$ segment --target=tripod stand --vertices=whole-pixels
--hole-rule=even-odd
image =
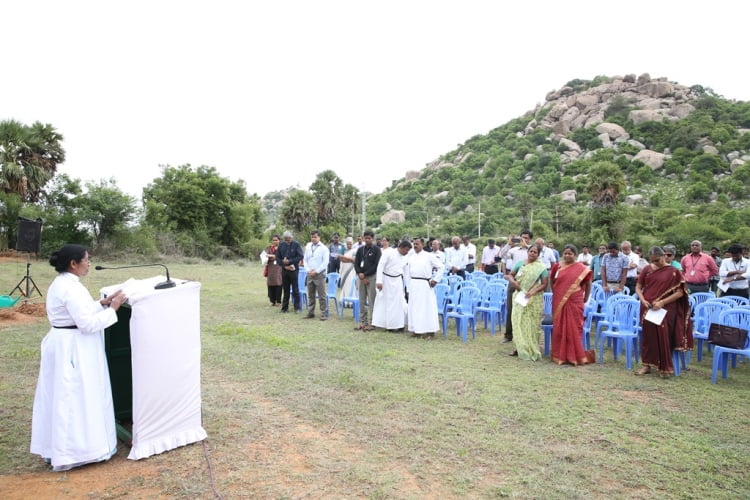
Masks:
[[[44,296],[43,295],[30,275],[30,269],[31,263],[27,261],[26,268],[26,275],[19,282],[13,290],[8,294],[11,295],[17,290],[21,293],[21,295],[28,299],[33,291],[36,291],[40,296]],[[20,286],[23,284],[25,284],[25,289]]]

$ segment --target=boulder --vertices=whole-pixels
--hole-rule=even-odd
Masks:
[[[730,166],[730,170],[733,172],[739,167],[745,164],[745,161],[741,159],[737,158],[738,159],[731,160]]]
[[[601,133],[598,137],[601,142],[603,147],[606,148],[610,148],[613,146],[612,145],[609,134],[605,133]]]
[[[563,116],[563,114],[569,109],[565,103],[561,103],[555,105],[550,111],[547,116],[548,118],[553,119],[558,119]]]
[[[666,159],[666,155],[647,149],[645,149],[640,151],[633,157],[631,161],[638,160],[647,165],[653,170],[657,170],[663,167],[664,163]]]
[[[635,125],[652,121],[661,121],[667,114],[666,110],[662,109],[656,110],[634,110],[630,111],[628,116],[630,120],[632,120]]]
[[[636,83],[639,87],[650,82],[651,80],[649,73],[644,73],[638,77]]]
[[[672,95],[674,91],[674,87],[671,83],[664,81],[651,81],[642,85],[640,90],[647,95],[651,97],[667,97]]]
[[[532,119],[526,126],[524,130],[524,133],[528,135],[532,133],[537,126],[537,121],[536,119]]]
[[[381,224],[391,223],[390,222],[396,223],[400,223],[405,221],[405,212],[401,210],[389,210],[380,217]]]
[[[560,193],[560,194],[562,201],[567,202],[576,203],[576,191],[574,190],[567,190]]]
[[[570,133],[571,129],[570,121],[565,120],[561,120],[553,124],[552,129],[553,133],[558,135],[565,136]]]
[[[420,172],[418,171],[407,171],[405,174],[405,180],[410,181],[411,181],[415,180],[419,178]]]
[[[576,103],[575,101],[576,107],[581,109],[585,109],[590,107],[600,102],[600,96],[596,94],[589,94],[585,95],[580,95],[576,97]]]
[[[629,139],[628,141],[627,139],[627,143],[639,149],[646,149],[645,145],[633,139]]]
[[[599,111],[595,113],[592,113],[586,121],[584,128],[588,128],[598,124],[604,122],[604,111]]]
[[[695,107],[688,103],[682,103],[676,105],[672,110],[672,114],[678,118],[681,119],[687,118],[691,113],[695,111]]]
[[[627,133],[623,127],[617,124],[613,123],[601,123],[596,127],[596,131],[602,134],[607,133],[611,139],[616,139],[622,136],[627,135]]]
[[[718,155],[719,151],[715,146],[711,145],[704,145],[702,149],[704,153],[712,155]]]
[[[563,139],[560,139],[559,143],[565,145],[568,149],[568,151],[574,151],[580,154],[582,151],[581,147],[575,142],[571,140],[566,138],[561,138]]]
[[[632,194],[634,195],[629,195],[625,197],[624,202],[629,205],[634,205],[638,204],[643,203],[643,196],[639,194]]]

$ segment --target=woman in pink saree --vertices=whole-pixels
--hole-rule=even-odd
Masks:
[[[553,296],[552,311],[552,321],[553,325],[551,358],[553,362],[560,364],[569,363],[573,365],[588,364],[582,342],[582,331],[584,320],[583,312],[584,304],[588,301],[591,289],[592,271],[588,266],[576,261],[577,257],[577,248],[570,244],[565,244],[563,252],[561,262],[554,264],[551,270],[551,279]]]

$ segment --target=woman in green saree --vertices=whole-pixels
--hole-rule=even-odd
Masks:
[[[512,300],[514,301],[511,319],[514,334],[513,339],[516,349],[510,356],[517,356],[521,359],[534,361],[540,359],[542,355],[539,346],[543,305],[543,294],[547,286],[548,274],[544,264],[537,260],[541,251],[538,246],[530,246],[528,250],[527,260],[517,263],[511,273],[509,280],[510,286],[516,290],[513,294]]]

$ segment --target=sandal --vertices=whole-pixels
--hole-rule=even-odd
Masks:
[[[375,327],[372,325],[367,325],[362,328],[363,331],[371,331],[375,330]]]
[[[363,330],[365,327],[365,325],[361,325],[361,324],[359,325],[355,327],[354,326],[354,330]]]
[[[650,373],[651,369],[649,366],[644,366],[639,370],[634,373],[634,374],[638,376],[648,374]]]

